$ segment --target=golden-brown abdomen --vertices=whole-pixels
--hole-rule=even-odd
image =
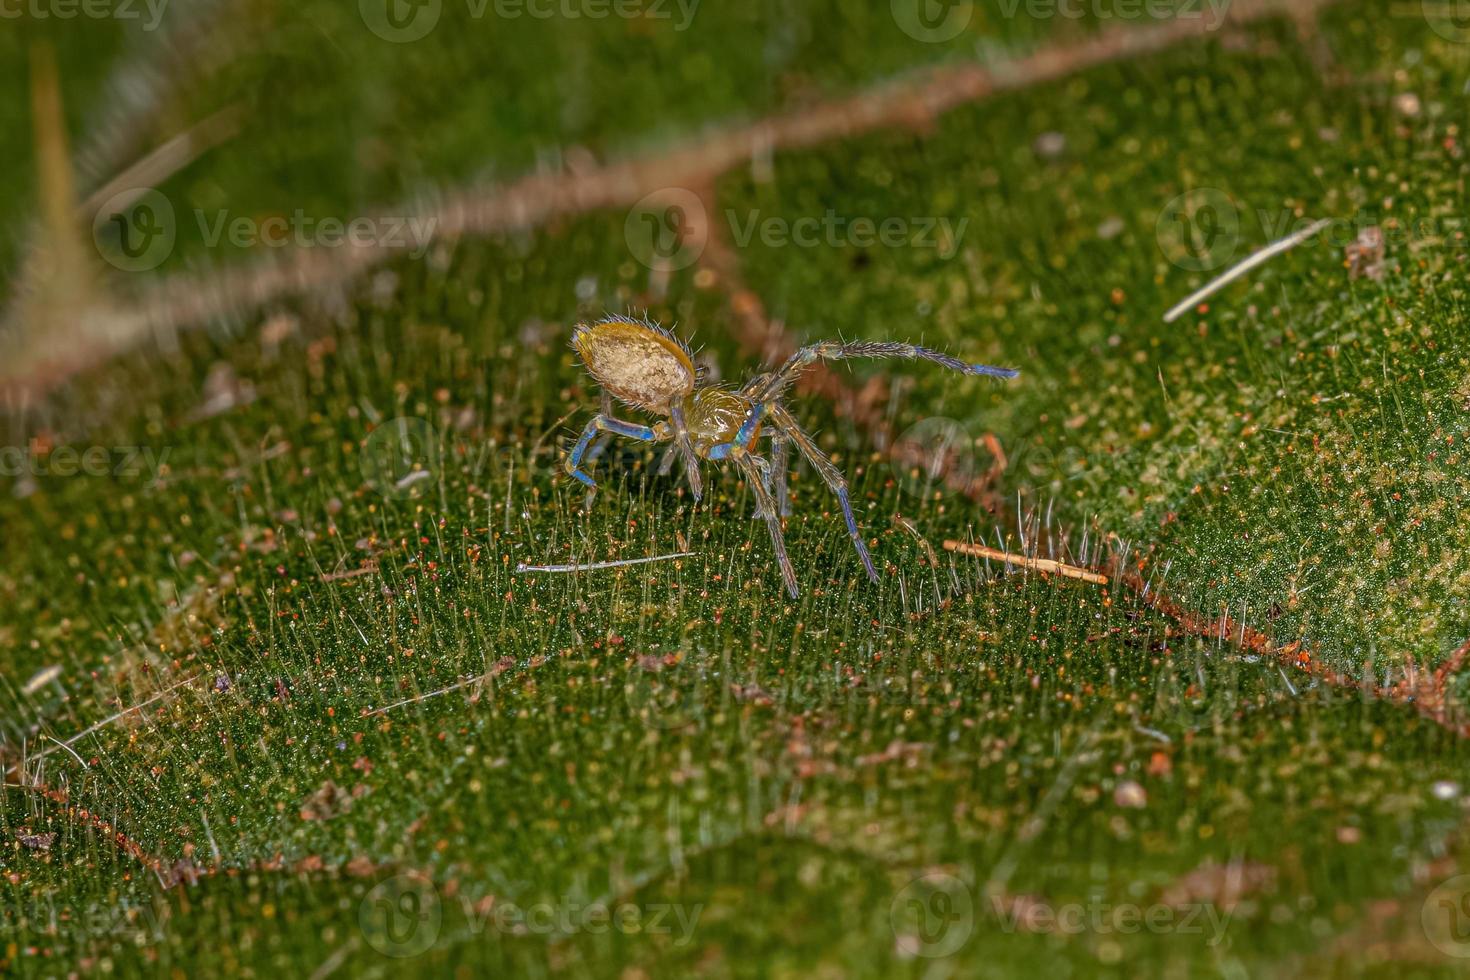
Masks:
[[[619,400],[636,408],[667,416],[670,404],[687,399],[694,391],[696,372],[688,351],[672,336],[651,324],[623,317],[612,317],[595,323],[579,325],[573,333],[572,344],[591,374],[605,390]]]

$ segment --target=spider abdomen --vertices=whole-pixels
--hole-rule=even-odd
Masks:
[[[694,392],[696,371],[689,353],[674,337],[651,323],[624,317],[610,317],[601,321],[579,325],[572,336],[573,347],[600,386],[617,399],[636,408],[660,415],[668,415],[670,404],[681,403]]]

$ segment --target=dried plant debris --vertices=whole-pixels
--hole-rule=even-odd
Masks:
[[[1356,240],[1345,246],[1345,254],[1351,279],[1368,278],[1380,282],[1384,276],[1385,242],[1382,229],[1375,225],[1361,229]]]

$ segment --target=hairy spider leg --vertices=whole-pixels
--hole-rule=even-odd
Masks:
[[[779,507],[779,513],[783,518],[791,515],[791,507],[787,487],[787,481],[789,466],[789,440],[778,427],[773,427],[769,430],[771,443],[770,480],[769,488]]]
[[[795,573],[788,556],[776,503],[766,488],[760,465],[764,461],[747,453],[737,453],[732,458],[741,470],[757,499],[759,509],[766,522],[786,587],[793,599],[800,595]]]
[[[803,456],[809,461],[839,500],[851,540],[862,561],[870,580],[877,584],[879,579],[866,545],[862,539],[851,507],[847,483],[841,472],[804,431],[794,417],[780,404],[770,404],[768,410],[774,424],[794,442]]]
[[[857,358],[895,358],[927,360],[963,374],[988,376],[1007,379],[1019,376],[1017,370],[970,363],[934,350],[905,343],[865,341],[844,342],[838,341],[823,341],[798,350],[775,372],[752,379],[743,392],[759,402],[771,399],[792,383],[801,372],[818,360],[839,360]]]
[[[565,466],[570,474],[593,490],[597,490],[597,485],[591,477],[581,469],[581,462],[591,443],[602,433],[609,433],[643,441],[654,442],[660,441],[660,437],[653,428],[612,418],[599,414],[592,419],[585,428],[577,444],[567,458]]]
[[[589,448],[585,457],[585,472],[589,472],[593,469],[600,458],[604,455],[612,440],[612,433],[605,431],[600,431]],[[614,410],[613,400],[610,394],[605,389],[601,394],[601,415],[610,418]],[[588,488],[584,502],[584,509],[588,510],[592,508],[597,492],[595,488]]]
[[[702,480],[699,470],[698,459],[693,448],[682,403],[675,401],[669,405],[669,415],[672,426],[674,442],[685,462],[687,475],[696,504],[702,497]]]
[[[790,516],[790,507],[786,492],[786,482],[789,459],[786,438],[777,431],[771,431],[772,457],[769,463],[759,457],[755,460],[761,471],[765,488],[778,505],[778,515],[782,517]],[[747,417],[733,439],[729,442],[712,447],[707,454],[711,460],[723,460],[748,451],[758,432],[766,410],[764,404],[753,404]],[[764,517],[758,503],[755,517]]]
[[[612,433],[607,431],[600,431],[593,441],[584,458],[586,470],[590,470],[607,450],[611,442]],[[606,418],[612,418],[614,409],[613,398],[604,390],[601,394],[600,415]]]

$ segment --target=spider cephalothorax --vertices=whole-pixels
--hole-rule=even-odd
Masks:
[[[789,445],[793,443],[838,498],[850,536],[870,578],[877,582],[877,573],[856,525],[843,475],[780,402],[784,391],[805,368],[817,360],[894,357],[928,360],[965,374],[1013,379],[1018,371],[968,363],[935,351],[903,343],[826,341],[800,349],[775,371],[755,376],[738,389],[703,385],[689,350],[670,333],[651,321],[615,316],[576,327],[571,344],[604,392],[603,411],[589,423],[564,463],[569,473],[593,490],[597,485],[582,468],[583,458],[599,435],[612,434],[652,442],[671,442],[683,460],[696,501],[703,495],[699,460],[730,460],[740,468],[756,497],[759,515],[766,520],[786,586],[793,597],[799,595],[797,581],[785,548],[780,518],[787,513],[786,475]],[[666,420],[647,426],[611,418],[612,398]],[[770,439],[770,460],[751,451],[762,435]]]

